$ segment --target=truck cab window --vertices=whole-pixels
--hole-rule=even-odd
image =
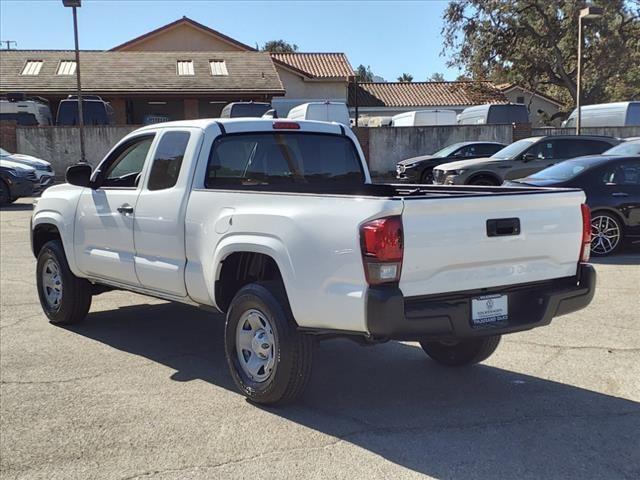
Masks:
[[[136,139],[129,143],[122,146],[118,151],[114,152],[114,156],[106,161],[108,165],[100,186],[107,187],[126,187],[135,188],[137,185],[136,181],[138,176],[142,171],[146,158],[153,140],[153,136],[144,136],[146,137]]]
[[[182,162],[190,137],[190,132],[167,132],[161,138],[155,153],[152,165],[147,186],[148,190],[160,190],[170,188],[176,185],[181,168]]]

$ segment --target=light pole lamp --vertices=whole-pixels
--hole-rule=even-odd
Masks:
[[[81,0],[62,0],[63,6],[72,8],[73,16],[75,51],[76,72],[77,88],[78,118],[80,145],[80,153],[81,155],[80,162],[86,162],[85,152],[84,133],[83,99],[82,97],[81,80],[80,66],[79,43],[78,38],[77,15],[76,9],[81,6]]]
[[[581,127],[581,106],[582,60],[582,47],[583,39],[582,41],[583,19],[588,20],[598,18],[602,16],[603,10],[601,7],[590,6],[580,10],[578,21],[579,21],[578,30],[578,49],[576,101],[577,114],[576,119],[576,134],[579,135]]]

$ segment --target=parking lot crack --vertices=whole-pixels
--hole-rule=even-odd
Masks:
[[[518,341],[511,341],[511,343],[551,348],[563,350],[605,350],[611,353],[616,352],[616,353],[633,352],[640,352],[640,348],[628,348],[612,347],[604,346],[582,345],[577,346],[575,345],[571,345],[551,344],[535,342],[525,341],[520,340]]]

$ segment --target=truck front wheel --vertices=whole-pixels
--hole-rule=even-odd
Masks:
[[[38,254],[36,271],[38,294],[42,308],[52,324],[64,325],[77,323],[85,319],[90,307],[92,298],[91,284],[86,280],[76,277],[70,270],[61,242],[57,239],[48,242],[43,246]]]
[[[441,364],[449,366],[462,366],[474,364],[484,361],[496,350],[499,344],[501,337],[499,334],[494,336],[446,341],[424,341],[420,342],[421,346],[430,358]]]
[[[227,313],[225,332],[225,355],[235,384],[248,399],[258,404],[284,404],[295,400],[302,394],[311,374],[313,347],[313,338],[298,331],[283,288],[279,282],[266,282],[249,284],[240,289],[232,301]]]

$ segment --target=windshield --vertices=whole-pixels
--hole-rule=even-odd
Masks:
[[[575,159],[562,162],[538,172],[528,177],[529,179],[565,181],[573,178],[579,174],[592,167],[601,164],[597,162],[586,160]]]
[[[7,156],[11,155],[10,153],[5,150],[1,148],[0,149],[0,156]]]
[[[443,148],[434,153],[433,152],[433,156],[438,157],[445,157],[451,154],[456,150],[463,144],[461,143],[457,143],[450,145]]]
[[[603,155],[640,155],[640,140],[630,141],[624,142],[604,152]]]
[[[523,139],[513,143],[493,154],[490,158],[499,159],[512,159],[520,155],[536,141],[535,139]]]

